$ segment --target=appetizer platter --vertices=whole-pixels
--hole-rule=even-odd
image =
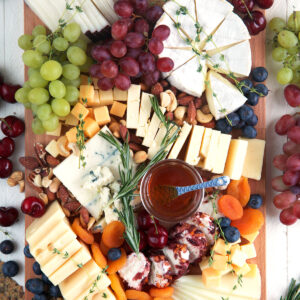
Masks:
[[[212,299],[266,299],[265,272],[265,169],[264,165],[265,135],[265,98],[269,90],[263,83],[268,75],[265,67],[265,34],[264,1],[246,1],[246,6],[235,1],[214,0],[126,1],[101,0],[69,1],[59,0],[55,5],[49,1],[28,0],[25,4],[25,35],[19,39],[19,46],[24,49],[23,60],[26,66],[26,83],[16,94],[16,99],[27,107],[25,115],[26,132],[25,155],[21,161],[26,170],[26,198],[22,204],[22,210],[26,215],[26,286],[25,299],[157,299]],[[166,186],[187,186],[212,180],[222,176],[230,179],[230,183],[219,187],[210,187],[171,198],[159,188]]]

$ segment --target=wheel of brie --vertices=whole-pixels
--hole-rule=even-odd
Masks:
[[[251,59],[250,36],[246,27],[240,17],[233,12],[233,6],[228,2],[224,0],[170,0],[163,6],[164,12],[156,25],[167,25],[170,29],[170,36],[164,43],[164,50],[159,57],[169,57],[173,59],[174,63],[174,69],[168,73],[163,73],[164,78],[168,79],[171,84],[180,90],[196,97],[200,97],[206,90],[206,96],[211,112],[217,120],[234,111],[244,104],[247,100],[237,87],[228,80],[248,76],[251,70]]]

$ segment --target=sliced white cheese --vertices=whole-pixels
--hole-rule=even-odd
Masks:
[[[129,89],[128,92],[127,106],[126,127],[130,129],[136,129],[138,128],[139,116],[140,100],[141,86],[132,84]]]
[[[215,157],[214,165],[212,171],[213,173],[218,174],[222,174],[224,171],[226,161],[230,144],[231,139],[231,135],[223,134],[221,134],[219,141],[216,158]]]
[[[178,156],[184,144],[187,139],[192,128],[192,125],[191,125],[186,122],[185,121],[181,129],[179,136],[176,141],[174,145],[169,154],[168,159],[176,159]]]
[[[251,70],[252,63],[251,56],[252,58],[250,43],[248,40],[239,44],[233,45],[233,46],[218,53],[210,57],[207,61],[209,68],[213,69],[217,72],[227,74],[232,73],[238,77],[244,77],[249,75]]]
[[[224,117],[230,113],[236,110],[240,107],[246,102],[247,98],[231,83],[221,75],[211,70],[208,73],[208,81],[206,91],[206,95],[210,111],[214,116],[216,120]]]
[[[147,129],[146,134],[142,143],[142,145],[147,146],[145,147],[150,147],[150,146],[154,140],[155,136],[156,135],[158,130],[161,123],[160,119],[159,118],[155,112],[152,117],[151,121]],[[160,107],[160,109],[163,115],[165,113],[166,109],[165,107]]]
[[[112,0],[92,0],[92,1],[96,7],[104,17],[108,20],[110,24],[112,24],[119,19],[119,18],[115,12],[114,9],[114,1]]]
[[[194,125],[193,128],[189,142],[187,151],[185,157],[185,161],[191,165],[197,165],[200,159],[199,152],[200,154],[200,149],[205,128],[205,127],[197,125]]]
[[[213,130],[210,128],[205,128],[201,146],[199,154],[200,154],[200,157],[205,158],[207,157],[208,153],[209,145]]]
[[[138,127],[136,133],[137,136],[141,137],[145,137],[147,131],[148,125],[148,121],[150,117],[152,106],[150,99],[153,95],[143,92],[142,94],[141,101],[139,117],[138,123]]]
[[[213,130],[212,133],[208,149],[207,156],[204,161],[204,163],[203,168],[208,171],[210,171],[213,169],[214,163],[218,154],[217,151],[218,151],[218,147],[219,141],[221,134],[221,132],[216,130]]]

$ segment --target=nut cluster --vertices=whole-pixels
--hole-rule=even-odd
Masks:
[[[21,193],[24,192],[25,188],[24,176],[22,171],[16,171],[11,174],[11,175],[7,180],[7,184],[11,187],[13,187],[17,185],[19,185],[19,189]]]

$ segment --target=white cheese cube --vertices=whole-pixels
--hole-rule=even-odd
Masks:
[[[187,151],[185,157],[185,161],[191,165],[197,165],[200,159],[199,155],[203,136],[205,127],[196,125],[194,125],[193,128],[189,142]]]
[[[140,99],[141,87],[140,85],[136,85],[132,84],[129,89],[128,91],[127,106],[126,127],[130,129],[138,129],[139,115]]]
[[[212,172],[216,174],[222,174],[224,171],[226,161],[230,144],[231,138],[232,138],[231,135],[223,134],[221,134],[219,141],[217,153],[215,160],[214,165]]]
[[[247,255],[247,259],[255,258],[257,255],[256,256],[256,251],[255,247],[253,243],[249,243],[247,244],[241,245],[241,251],[245,253]]]
[[[59,154],[59,150],[57,144],[58,143],[54,140],[51,140],[45,148],[46,151],[51,155],[56,158]]]

